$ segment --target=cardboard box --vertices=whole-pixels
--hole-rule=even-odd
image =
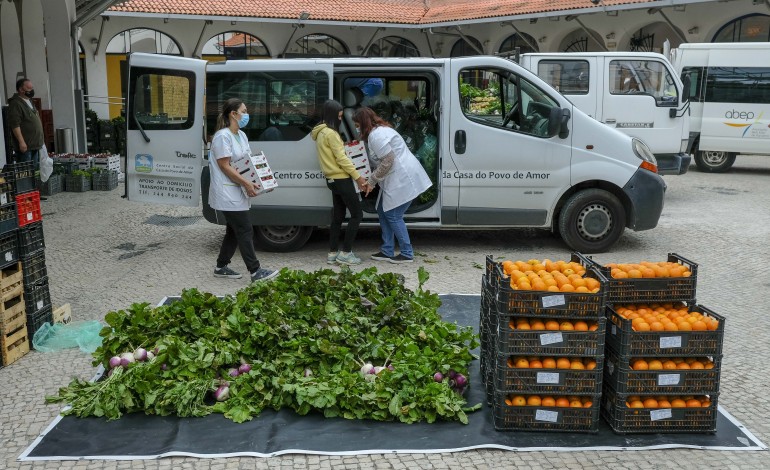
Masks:
[[[346,155],[350,158],[359,174],[367,180],[371,174],[371,169],[365,145],[362,141],[352,141],[345,144],[345,149]],[[357,183],[355,186],[356,192],[360,192]]]
[[[271,191],[277,187],[277,182],[270,167],[266,157],[263,152],[251,156],[251,159],[243,159],[230,163],[244,178],[258,185],[257,196],[264,193]]]

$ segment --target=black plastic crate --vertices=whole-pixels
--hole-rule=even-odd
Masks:
[[[26,285],[24,287],[24,299],[27,312],[35,312],[52,307],[49,286],[47,279],[44,283],[42,281],[30,286]]]
[[[722,355],[725,319],[711,310],[701,305],[688,306],[690,312],[696,311],[705,316],[717,319],[719,323],[717,330],[697,331],[678,331],[638,332],[633,330],[631,321],[622,317],[610,307],[605,308],[608,320],[607,333],[607,344],[615,350],[620,356],[629,357],[654,357],[718,356]]]
[[[71,174],[74,171],[79,169],[78,163],[74,162],[66,162],[54,161],[54,174],[67,175]]]
[[[32,340],[35,333],[46,323],[52,324],[53,322],[52,307],[48,306],[31,314],[27,313],[27,328],[29,336],[30,347],[32,347]]]
[[[47,270],[44,251],[37,254],[33,255],[28,258],[22,258],[21,260],[23,275],[23,281],[25,286],[29,286],[37,284],[47,280]]]
[[[616,279],[611,276],[611,269],[600,265],[592,259],[579,253],[573,253],[573,260],[580,262],[584,267],[592,266],[601,270],[607,280],[608,284],[606,299],[607,304],[682,301],[692,302],[696,297],[697,273],[697,264],[674,253],[668,253],[667,261],[685,265],[691,273],[690,277],[660,278],[630,278]]]
[[[504,355],[544,356],[598,356],[603,354],[605,342],[605,318],[597,319],[598,329],[594,331],[561,331],[539,330],[514,330],[509,327],[507,321],[503,320],[499,321],[497,332],[491,335],[496,345],[498,353]]]
[[[0,207],[0,235],[15,231],[18,227],[18,221],[15,202],[12,204],[8,204]]]
[[[19,251],[21,257],[27,258],[37,253],[45,248],[45,244],[42,221],[26,225],[17,230]]]
[[[610,387],[605,385],[601,401],[601,415],[614,431],[619,434],[644,433],[715,433],[718,410],[718,395],[709,396],[711,404],[707,407],[691,408],[629,408],[625,400],[631,395],[618,393]]]
[[[117,172],[113,171],[103,171],[92,174],[92,189],[96,191],[108,191],[116,189],[118,185],[118,176]]]
[[[14,163],[5,165],[4,170],[7,179],[9,179],[12,185],[15,195],[21,194],[27,192],[36,190],[35,183],[35,172],[33,162],[23,162],[21,163]]]
[[[37,179],[37,188],[42,196],[51,196],[59,193],[63,191],[63,175],[55,173],[50,175],[47,181],[43,182],[39,179]]]
[[[592,266],[587,267],[585,277],[590,277],[599,281],[601,287],[598,293],[557,292],[526,290],[515,290],[510,287],[510,278],[504,274],[501,265],[493,261],[491,256],[487,256],[486,265],[489,282],[496,294],[493,307],[500,314],[510,314],[518,316],[598,319],[603,315],[603,309],[605,304],[606,278],[599,270]]]
[[[85,192],[91,190],[91,177],[87,177],[82,175],[70,175],[65,176],[65,192]]]
[[[606,347],[605,354],[604,381],[620,394],[648,395],[676,394],[689,395],[697,394],[702,395],[718,394],[720,385],[721,357],[701,358],[713,361],[713,368],[709,369],[636,370],[632,368],[633,361],[637,358],[623,358],[610,347]],[[667,358],[658,358],[659,362],[665,362]]]
[[[6,205],[15,201],[15,194],[13,182],[13,174],[10,172],[2,172],[0,175],[0,206]]]
[[[0,235],[0,269],[16,263],[19,259],[19,245],[16,233],[10,232]]]
[[[522,394],[571,395],[596,395],[601,394],[603,376],[602,372],[603,356],[585,358],[595,362],[594,368],[590,370],[581,370],[546,368],[521,368],[511,367],[510,361],[512,357],[496,356],[494,361],[490,361],[487,367],[491,367],[495,390],[506,392],[515,391]]]
[[[495,392],[494,401],[492,408],[495,429],[499,431],[538,431],[598,433],[599,410],[600,406],[600,395],[591,396],[592,403],[591,407],[580,407],[520,406],[507,405],[504,400],[512,394],[507,393]]]

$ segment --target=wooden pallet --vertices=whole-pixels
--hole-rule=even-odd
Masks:
[[[26,325],[22,326],[22,327],[8,333],[4,332],[0,335],[0,356],[2,356],[2,365],[6,366],[11,364],[29,352],[30,348],[29,341],[29,337]]]
[[[54,309],[52,315],[54,324],[59,323],[66,324],[72,321],[71,307],[69,303],[63,305]]]

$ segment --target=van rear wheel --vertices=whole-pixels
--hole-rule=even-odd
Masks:
[[[289,252],[298,250],[305,244],[312,234],[313,227],[307,226],[254,226],[254,244],[263,251],[274,252]]]
[[[559,232],[562,238],[569,247],[579,252],[598,253],[606,251],[614,245],[623,233],[626,222],[625,211],[621,203],[616,196],[604,190],[596,189],[586,189],[573,194],[567,201],[560,213],[558,222]]]
[[[720,151],[701,151],[696,149],[694,157],[695,162],[698,169],[703,172],[716,173],[723,173],[728,171],[734,164],[736,157],[735,153]]]

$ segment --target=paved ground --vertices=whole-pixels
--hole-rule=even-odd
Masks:
[[[612,253],[596,256],[599,262],[661,260],[672,251],[699,262],[698,301],[727,317],[720,403],[765,443],[770,443],[770,403],[765,359],[770,356],[770,325],[766,289],[770,288],[768,269],[770,265],[770,158],[740,157],[733,171],[722,175],[703,174],[693,169],[684,176],[665,177],[669,185],[664,213],[656,230],[638,233],[627,232]],[[156,302],[166,295],[179,293],[184,287],[195,287],[224,295],[242,287],[245,281],[218,280],[210,275],[224,228],[201,221],[185,226],[163,227],[144,223],[151,216],[198,216],[199,210],[128,203],[116,192],[64,193],[51,197],[43,203],[47,263],[54,304],[71,303],[75,320],[100,319],[111,309],[124,308],[137,301]],[[20,463],[15,459],[54,418],[60,407],[43,404],[43,397],[69,382],[72,376],[89,377],[93,374],[89,356],[74,350],[48,354],[32,352],[10,367],[0,369],[0,468],[154,469],[189,468],[229,469],[234,468],[363,468],[382,469],[463,468],[473,469],[526,468],[537,469],[620,468],[624,469],[689,468],[751,469],[770,468],[768,452],[725,452],[690,450],[619,452],[531,452],[473,451],[441,455],[293,456],[265,459],[246,458],[205,460],[173,458],[156,461],[104,461]],[[485,253],[516,259],[544,258],[563,259],[571,252],[556,237],[541,231],[499,231],[495,232],[421,232],[412,234],[419,264],[384,267],[404,274],[412,287],[416,286],[416,268],[422,264],[432,274],[427,288],[440,293],[478,293]],[[319,232],[301,252],[289,254],[259,253],[265,267],[287,267],[311,270],[325,266],[326,232]],[[357,250],[364,255],[377,250],[377,231],[368,230],[361,234]],[[232,267],[244,270],[239,258]]]

